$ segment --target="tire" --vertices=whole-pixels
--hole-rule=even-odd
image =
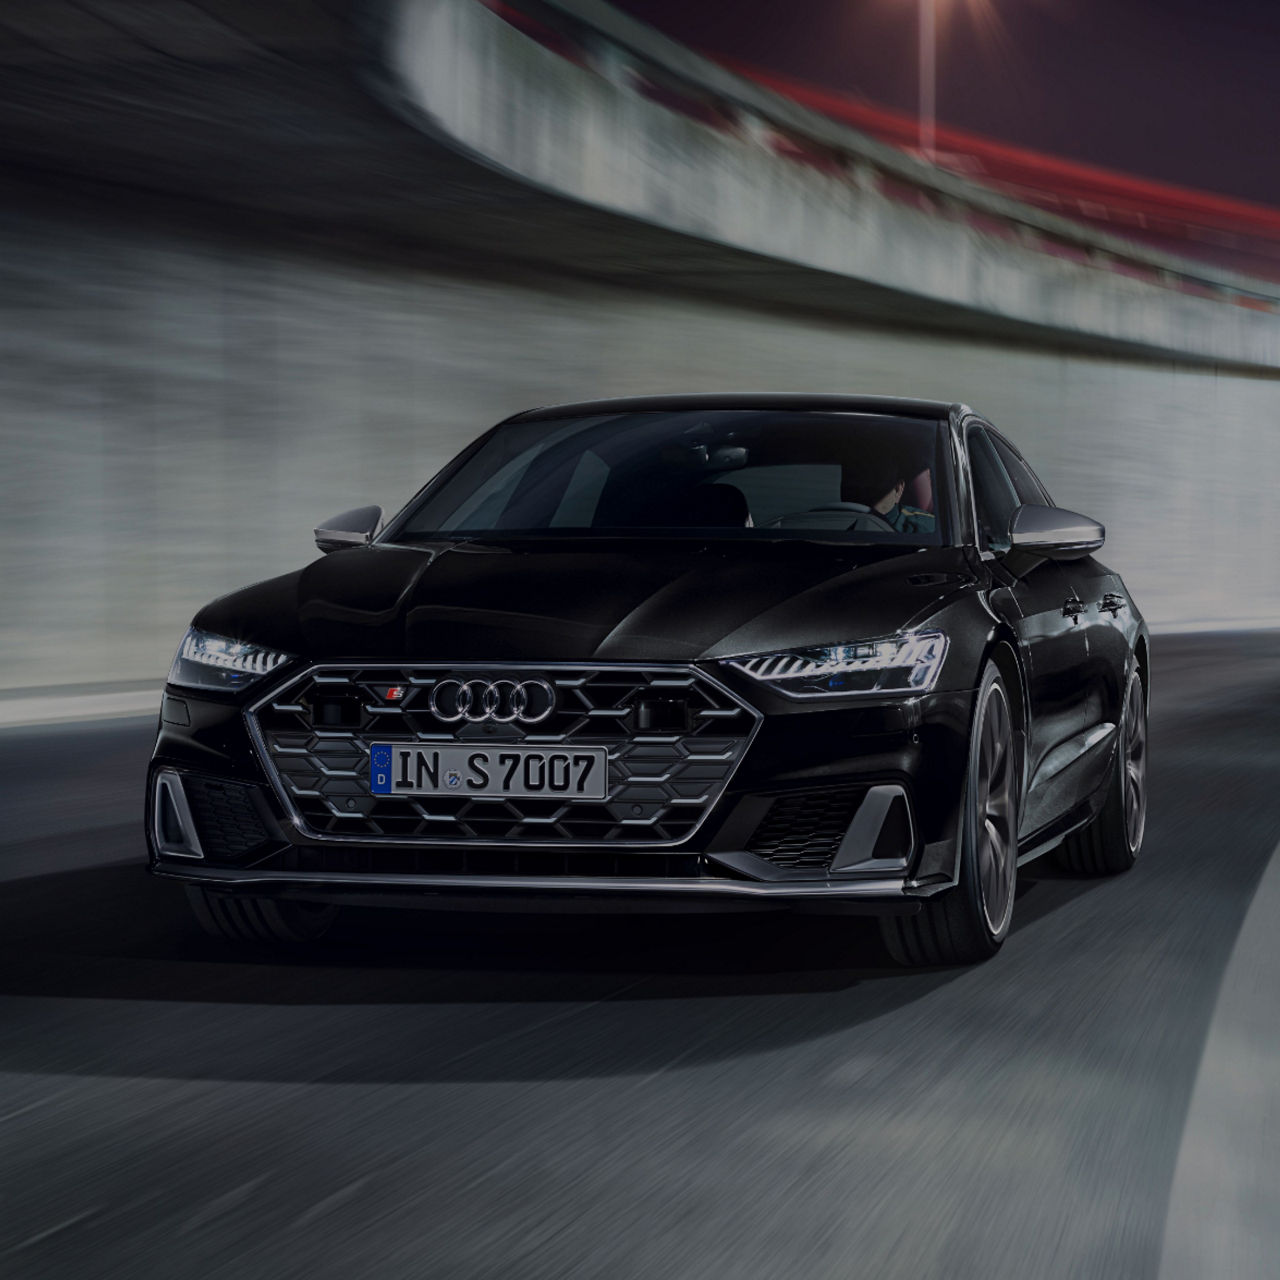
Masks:
[[[198,886],[186,886],[188,903],[204,931],[215,938],[240,942],[275,942],[302,943],[318,941],[328,933],[338,912],[337,906],[283,901],[239,895],[216,894]]]
[[[989,662],[980,682],[972,724],[961,831],[960,867],[956,886],[924,902],[918,915],[882,917],[881,930],[887,950],[898,964],[911,967],[971,964],[989,958],[997,952],[1010,929],[1017,874],[1017,829],[1019,774],[1009,699],[997,668]]]
[[[1056,852],[1056,861],[1063,869],[1078,874],[1096,876],[1114,875],[1130,870],[1140,853],[1145,830],[1147,795],[1147,712],[1145,688],[1136,666],[1127,683],[1119,733],[1107,795],[1100,812],[1087,826],[1067,837]]]

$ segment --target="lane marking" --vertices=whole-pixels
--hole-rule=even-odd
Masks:
[[[355,1180],[317,1202],[297,1217],[290,1225],[291,1229],[299,1229],[308,1225],[338,1206],[347,1202],[359,1193],[372,1179],[372,1175],[365,1175]]]
[[[1280,619],[1269,617],[1268,618],[1212,619],[1154,622],[1148,619],[1148,625],[1152,633],[1166,635],[1231,633],[1267,631],[1280,629]]]
[[[61,1100],[74,1091],[69,1087],[52,1094],[40,1098],[10,1111],[0,1114],[0,1124],[6,1123],[21,1116]]]
[[[178,1229],[178,1235],[185,1235],[211,1222],[246,1199],[254,1190],[267,1180],[268,1175],[264,1173],[253,1178],[212,1199],[190,1216]]]
[[[1274,1280],[1280,1255],[1280,949],[1274,943],[1280,923],[1280,847],[1276,847],[1257,888],[1229,960],[1210,1025],[1185,1124],[1167,1210],[1159,1280]]]
[[[7,1252],[11,1254],[16,1253],[31,1247],[101,1212],[103,1206],[95,1206],[59,1222],[52,1226],[27,1238],[10,1248]]]
[[[7,727],[133,716],[158,712],[161,694],[157,688],[141,691],[61,696],[28,696],[0,699],[0,727]]]

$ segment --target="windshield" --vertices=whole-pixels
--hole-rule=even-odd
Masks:
[[[933,545],[943,542],[945,491],[939,472],[940,425],[934,421],[854,413],[705,410],[685,412],[637,412],[512,423],[497,428],[430,486],[387,531],[382,540],[406,542],[471,535],[685,535],[748,538],[822,537],[837,540]]]

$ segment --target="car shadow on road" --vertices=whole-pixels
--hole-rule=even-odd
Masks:
[[[815,1040],[913,1005],[956,980],[982,982],[983,969],[903,972],[882,956],[874,922],[863,918],[760,914],[724,916],[571,916],[351,911],[333,942],[304,948],[240,947],[204,938],[175,887],[152,879],[138,864],[73,870],[9,883],[0,903],[0,997],[5,997],[9,1034],[0,1045],[0,1069],[235,1079],[346,1080],[565,1078],[654,1072],[670,1065],[730,1058]],[[1030,896],[1038,911],[1051,910],[1054,890],[1035,887]]]

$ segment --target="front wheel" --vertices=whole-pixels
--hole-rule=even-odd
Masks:
[[[980,683],[971,733],[962,828],[959,876],[955,887],[925,902],[917,915],[882,918],[881,931],[888,951],[897,963],[910,966],[941,966],[973,963],[993,956],[1008,933],[1016,888],[1017,866],[1018,773],[1011,711],[1004,684],[994,664],[987,665]]]
[[[1057,852],[1056,860],[1063,869],[1083,875],[1113,875],[1129,870],[1137,859],[1145,832],[1147,801],[1147,708],[1144,685],[1136,667],[1128,679],[1109,788],[1101,811],[1087,826],[1067,837]]]
[[[273,900],[248,896],[213,893],[199,886],[186,886],[189,905],[204,931],[214,938],[244,942],[277,942],[300,943],[317,941],[328,933],[339,909],[332,905]]]

